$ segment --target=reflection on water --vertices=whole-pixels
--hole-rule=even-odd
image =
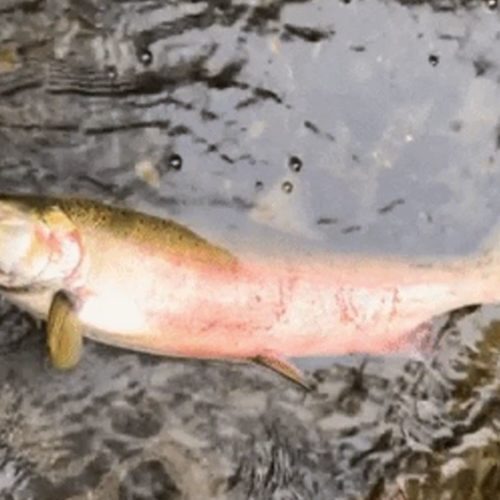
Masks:
[[[419,2],[390,3],[373,0],[344,2],[314,1],[203,2],[115,1],[104,6],[96,1],[3,0],[0,5],[0,180],[1,190],[83,194],[176,218],[210,239],[232,248],[254,246],[316,250],[440,255],[473,251],[498,219],[499,88],[497,3]],[[403,498],[493,498],[499,486],[497,412],[498,309],[490,308],[438,320],[446,324],[431,359],[348,358],[316,372],[318,388],[307,396],[262,371],[219,364],[165,361],[88,344],[84,363],[73,375],[56,375],[48,368],[37,325],[3,303],[0,415],[0,490],[17,498],[78,498],[91,490],[95,498],[150,498],[153,488],[158,498],[387,498],[404,494]]]

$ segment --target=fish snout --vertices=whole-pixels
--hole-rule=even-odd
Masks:
[[[29,252],[32,245],[33,237],[33,228],[23,220],[7,216],[4,213],[0,215],[0,283],[5,286],[9,283],[17,281],[16,275],[25,274],[26,270],[22,268],[22,261]]]

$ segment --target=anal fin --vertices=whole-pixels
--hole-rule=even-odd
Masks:
[[[261,354],[251,358],[251,361],[255,363],[266,367],[276,372],[282,376],[294,382],[306,390],[311,390],[311,386],[305,381],[305,377],[300,370],[287,360],[273,354],[265,353],[267,354]]]

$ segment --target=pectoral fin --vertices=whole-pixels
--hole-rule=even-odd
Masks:
[[[299,385],[306,390],[310,390],[311,388],[307,383],[301,371],[288,361],[273,354],[266,353],[253,357],[252,361],[257,364],[264,366],[276,372]]]
[[[82,348],[83,326],[78,319],[74,306],[70,300],[64,292],[60,291],[54,295],[48,316],[47,327],[47,339],[51,361],[53,366],[61,370],[70,369],[76,366],[81,356]]]

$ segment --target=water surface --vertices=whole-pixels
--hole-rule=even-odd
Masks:
[[[85,195],[171,217],[229,248],[295,249],[302,252],[327,251],[436,256],[470,253],[496,228],[499,209],[499,29],[496,3],[398,3],[367,0],[169,2],[129,0],[103,3],[95,1],[2,0],[0,12],[0,183],[3,191]],[[0,323],[2,346],[0,413],[0,490],[7,499],[82,498],[389,498],[404,491],[405,498],[493,498],[498,488],[498,308],[488,307],[436,319],[436,346],[429,360],[362,356],[327,362],[328,368],[314,373],[318,388],[306,395],[265,371],[213,363],[167,361],[88,344],[83,363],[73,374],[57,374],[48,366],[41,329],[25,315],[3,302]],[[316,359],[302,366],[317,367]]]

